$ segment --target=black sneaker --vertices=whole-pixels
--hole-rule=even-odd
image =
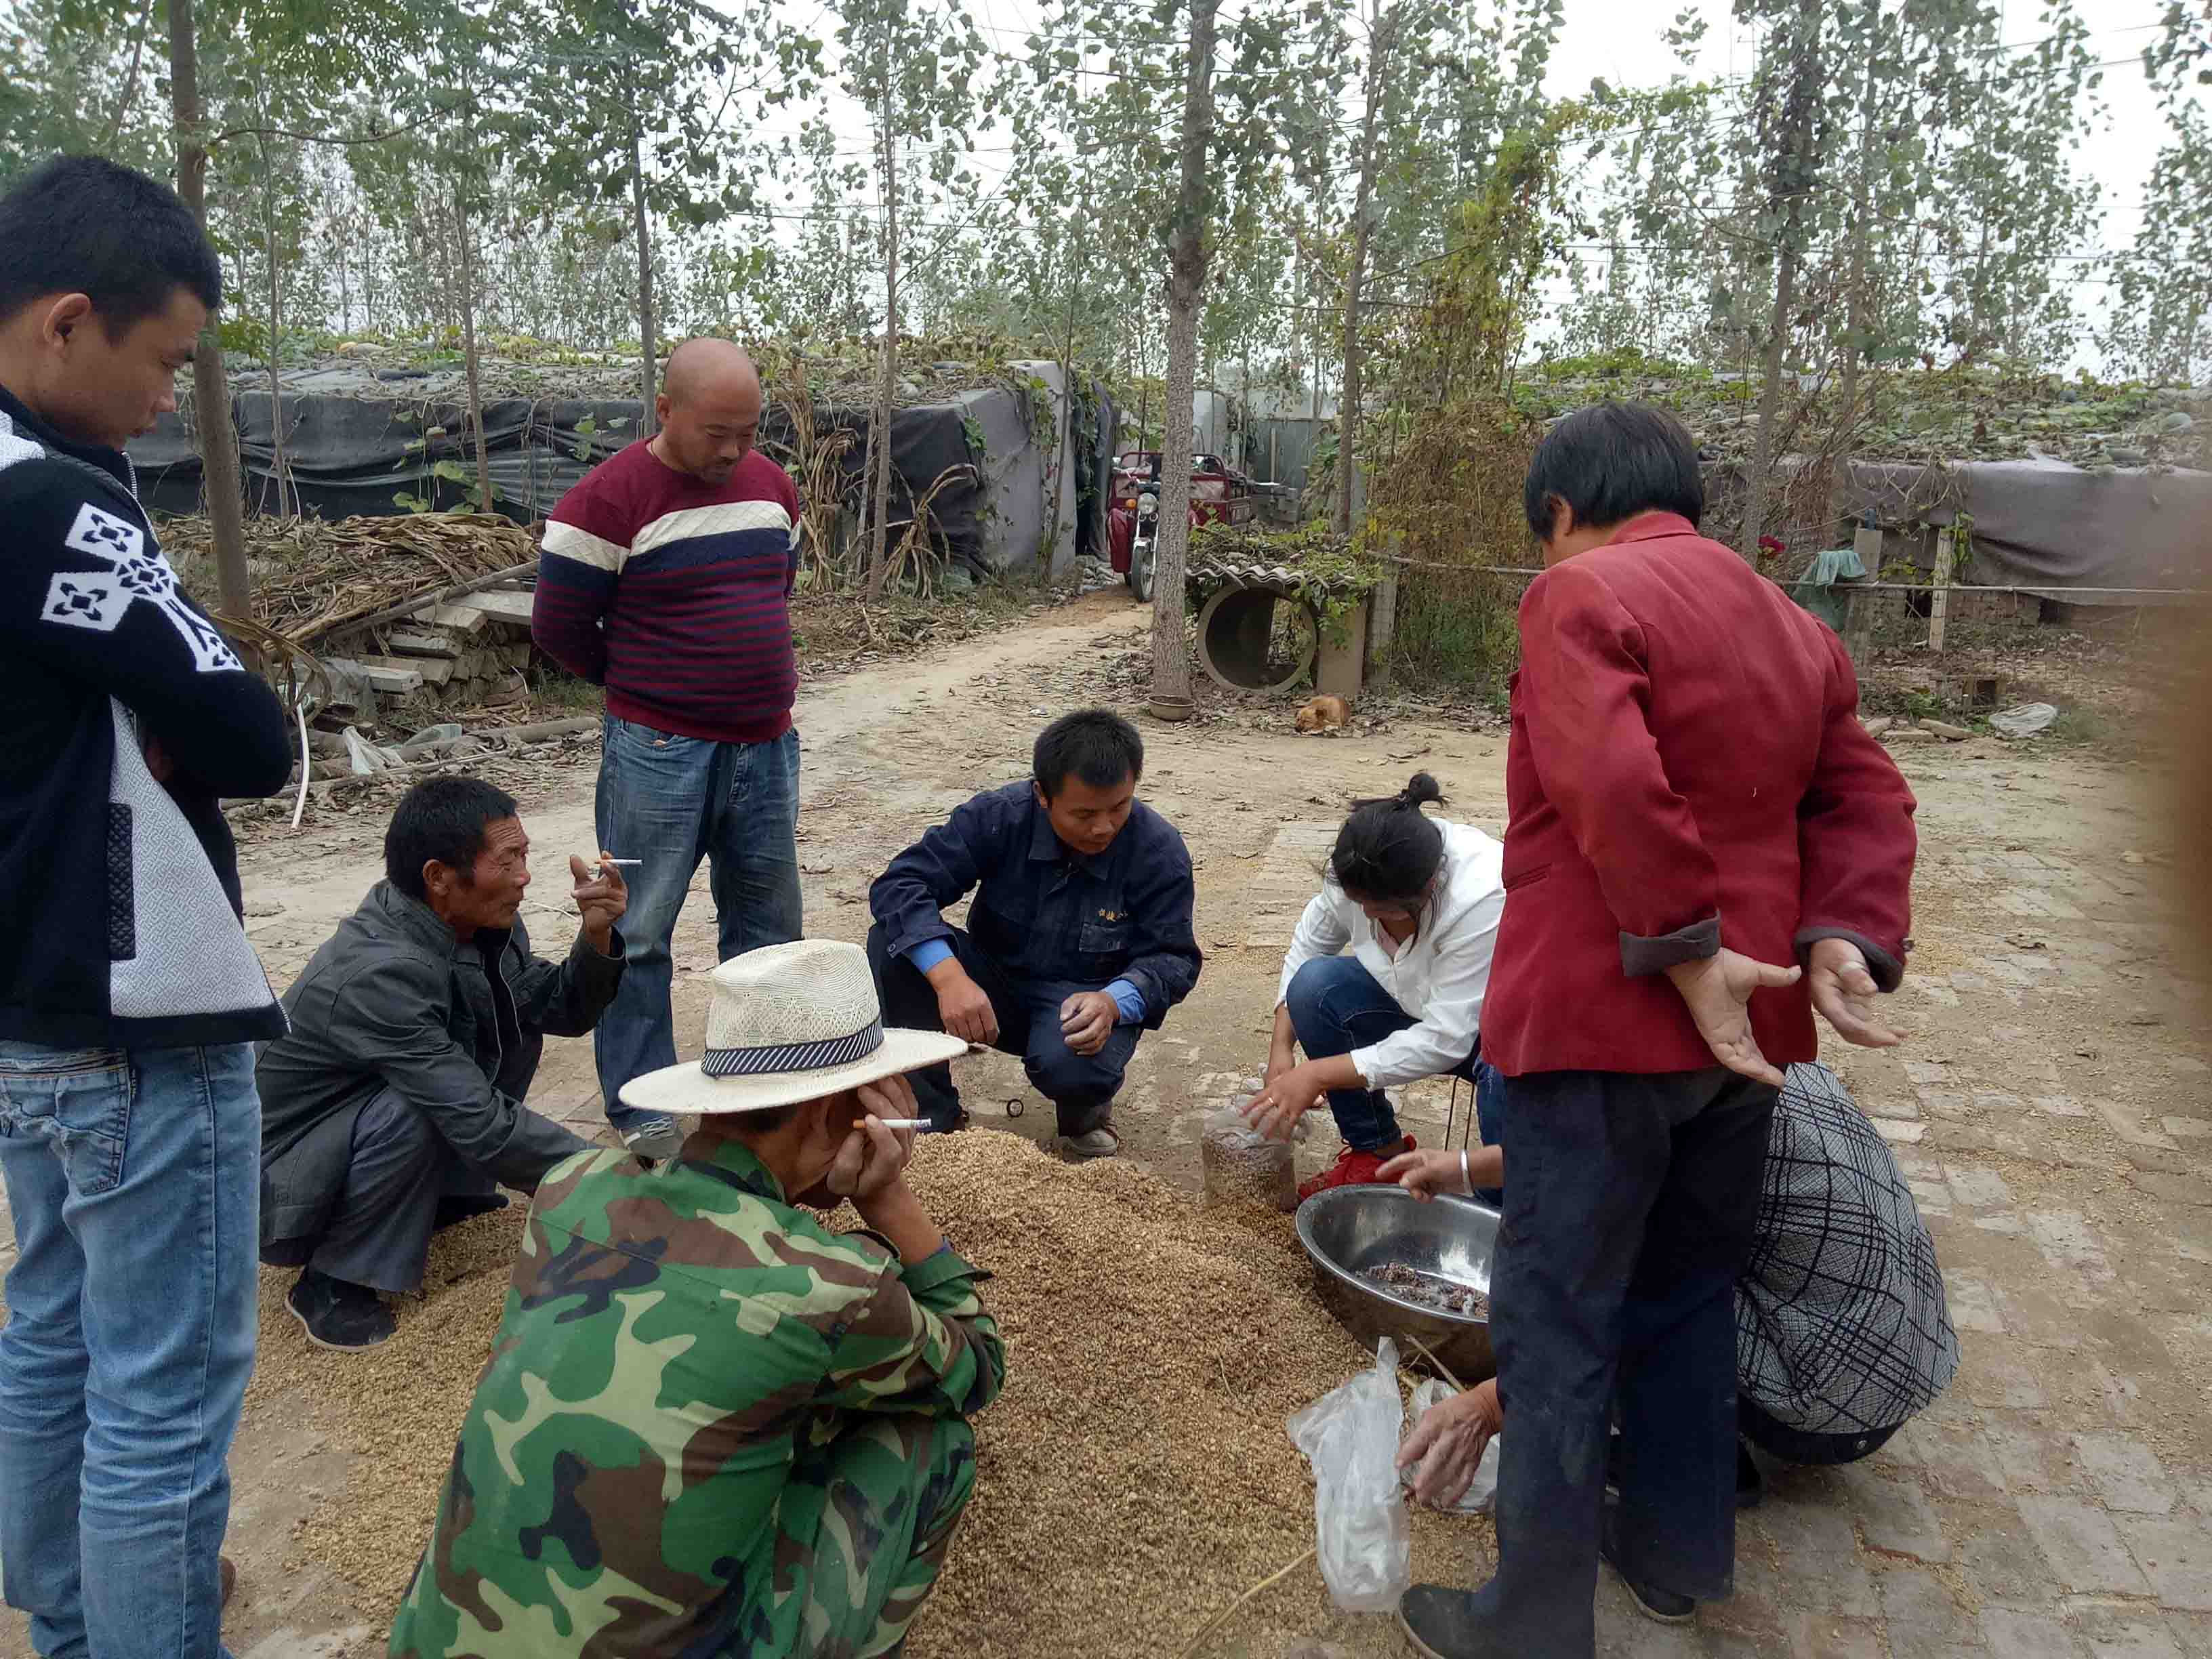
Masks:
[[[1635,1580],[1622,1567],[1617,1537],[1620,1510],[1617,1504],[1607,1502],[1603,1513],[1600,1548],[1601,1559],[1613,1569],[1641,1612],[1657,1623],[1676,1626],[1688,1622],[1695,1616],[1696,1600]]]
[[[309,1340],[323,1348],[355,1352],[378,1346],[393,1334],[397,1322],[374,1290],[335,1279],[311,1268],[305,1270],[286,1297],[287,1308],[301,1324]]]

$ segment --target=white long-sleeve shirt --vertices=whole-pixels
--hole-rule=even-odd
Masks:
[[[1479,830],[1440,820],[1444,856],[1436,889],[1411,939],[1395,948],[1342,890],[1330,880],[1304,909],[1286,955],[1278,994],[1278,1007],[1287,997],[1291,978],[1308,961],[1352,951],[1357,960],[1417,1024],[1376,1043],[1352,1051],[1351,1059],[1370,1089],[1389,1088],[1442,1074],[1462,1064],[1474,1049],[1498,922],[1504,905],[1501,843]]]

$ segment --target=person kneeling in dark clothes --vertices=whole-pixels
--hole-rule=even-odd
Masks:
[[[536,958],[518,913],[530,881],[528,840],[511,797],[482,780],[441,776],[416,784],[400,802],[386,836],[386,876],[315,956],[283,1000],[291,1030],[263,1050],[257,1073],[263,1105],[262,1261],[303,1269],[286,1303],[317,1345],[345,1351],[372,1347],[392,1334],[395,1322],[378,1295],[419,1289],[434,1231],[504,1205],[498,1186],[532,1193],[549,1169],[591,1144],[524,1105],[547,1036],[587,1035],[614,998],[623,972],[624,881],[614,865],[568,859],[582,927],[563,962]]]
[[[1893,1153],[1833,1073],[1816,1061],[1789,1066],[1771,1123],[1751,1256],[1735,1282],[1738,1507],[1757,1503],[1764,1485],[1753,1447],[1786,1464],[1833,1465],[1869,1457],[1951,1383],[1960,1358],[1934,1244]],[[1416,1497],[1447,1508],[1459,1500],[1503,1417],[1495,1378],[1430,1408],[1406,1440],[1400,1463],[1413,1470]],[[1468,1193],[1495,1206],[1505,1172],[1499,1121],[1509,1085],[1478,1091],[1484,1146],[1468,1152],[1416,1151],[1391,1160],[1381,1173],[1425,1200],[1439,1193]]]
[[[1174,825],[1134,798],[1143,774],[1143,742],[1128,721],[1094,708],[1057,719],[1036,739],[1032,779],[977,794],[895,859],[870,890],[874,927],[866,943],[886,1020],[898,1026],[940,1031],[1023,1057],[1030,1082],[1054,1105],[1065,1151],[1079,1159],[1117,1152],[1110,1109],[1138,1041],[1192,991],[1203,962],[1192,930],[1195,887],[1188,853]],[[939,1063],[914,1075],[915,1094],[934,1129],[955,1129],[965,1121],[948,1066]],[[966,930],[948,924],[941,912],[974,891]]]

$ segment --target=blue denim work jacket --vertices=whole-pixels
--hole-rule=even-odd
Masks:
[[[884,930],[889,955],[902,956],[927,941],[951,936],[941,911],[974,890],[967,927],[973,943],[1020,978],[1098,987],[1125,978],[1143,994],[1146,1026],[1155,1029],[1194,987],[1203,961],[1193,932],[1194,885],[1189,856],[1179,831],[1139,800],[1109,849],[1094,858],[1077,854],[1060,841],[1026,781],[976,795],[894,860],[870,891],[872,917]]]

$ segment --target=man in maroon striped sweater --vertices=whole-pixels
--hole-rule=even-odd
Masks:
[[[754,447],[763,406],[760,381],[746,354],[728,341],[698,337],[674,349],[656,404],[659,432],[605,460],[562,498],[544,531],[533,622],[536,643],[572,672],[606,689],[605,743],[597,798],[598,845],[641,861],[630,874],[627,973],[595,1033],[598,1071],[607,1115],[627,1146],[646,1157],[673,1158],[681,1139],[669,1119],[622,1106],[618,1091],[633,1077],[676,1062],[670,999],[672,927],[702,857],[709,859],[721,959],[800,937],[801,904],[795,841],[800,744],[791,719],[796,678],[787,602],[796,574],[800,504],[790,477]]]

